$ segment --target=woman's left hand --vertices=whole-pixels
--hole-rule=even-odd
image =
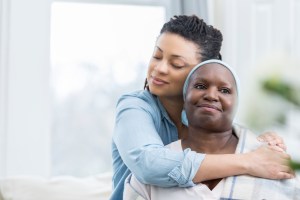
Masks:
[[[267,143],[267,144],[275,150],[280,151],[286,151],[286,146],[284,142],[282,137],[279,136],[279,135],[272,131],[266,131],[257,137],[258,141]]]

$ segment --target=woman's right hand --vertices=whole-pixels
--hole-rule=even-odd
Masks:
[[[263,178],[272,179],[286,179],[293,178],[295,175],[292,169],[290,168],[289,163],[291,159],[290,155],[283,151],[279,151],[278,149],[274,149],[274,147],[265,145],[266,146],[262,146],[255,150],[251,152],[244,154],[246,161],[247,165],[246,163],[247,174]]]

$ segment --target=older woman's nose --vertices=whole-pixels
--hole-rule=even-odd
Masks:
[[[206,100],[213,101],[218,101],[218,90],[215,88],[210,87],[210,88],[207,89],[204,97]]]

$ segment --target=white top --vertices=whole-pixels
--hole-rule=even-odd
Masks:
[[[187,199],[192,200],[202,200],[200,199],[211,200],[220,199],[223,190],[224,184],[224,178],[211,190],[204,184],[200,183],[193,187],[184,188],[178,187],[164,188],[151,185],[142,184],[142,183],[138,181],[134,175],[132,175],[127,178],[125,182],[125,186],[123,198],[125,200],[137,200],[142,199],[151,200],[164,200],[168,199],[175,200]],[[179,151],[183,151],[182,149],[181,140],[172,143],[166,146],[173,150]]]
[[[261,199],[284,200],[300,200],[300,182],[296,179],[276,180],[266,179],[245,175],[233,176],[225,178],[211,191],[206,185],[200,184],[193,187],[185,188],[182,187],[164,188],[142,184],[132,175],[125,180],[124,200],[141,200],[146,199],[159,200],[163,199],[178,200],[199,200],[203,199],[207,200],[224,199],[237,199],[254,200]],[[235,152],[236,154],[249,152],[264,144],[257,141],[255,134],[243,127],[235,124],[233,128],[235,133],[239,139],[237,147]],[[168,148],[178,151],[182,151],[181,141],[177,141],[168,145]]]

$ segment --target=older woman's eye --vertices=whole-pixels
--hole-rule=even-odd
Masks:
[[[220,92],[226,94],[230,94],[231,93],[230,89],[226,88],[222,88],[221,90],[220,88]]]
[[[196,84],[194,87],[197,89],[205,89],[207,87],[203,84]]]

